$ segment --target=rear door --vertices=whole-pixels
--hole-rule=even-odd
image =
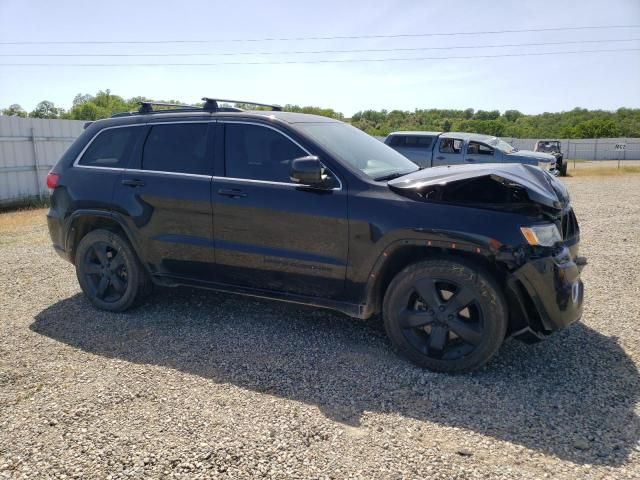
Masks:
[[[216,279],[222,282],[246,287],[314,296],[336,297],[343,293],[347,265],[348,239],[347,192],[334,175],[334,188],[319,191],[290,182],[289,173],[291,160],[311,153],[280,129],[259,123],[237,122],[218,122],[225,140],[219,148],[225,150],[224,176],[214,177],[213,186],[214,223],[216,254]]]
[[[69,193],[73,198],[77,209],[88,208],[108,211],[113,208],[113,198],[123,170],[127,167],[136,149],[136,145],[141,139],[145,129],[144,125],[127,125],[104,128],[93,137],[74,161],[73,167],[65,171],[65,184],[70,188]]]
[[[434,151],[433,166],[450,165],[460,164],[464,163],[463,150],[464,143],[462,139],[450,138],[444,138],[440,137]]]
[[[211,184],[213,165],[211,127],[209,122],[150,123],[146,128],[144,139],[134,156],[129,168],[124,171],[116,187],[116,202],[130,224],[131,231],[136,232],[139,245],[149,266],[154,273],[190,279],[210,279],[214,266],[214,257],[212,225]]]

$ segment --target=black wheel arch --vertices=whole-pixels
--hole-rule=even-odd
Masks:
[[[124,221],[119,215],[109,211],[94,209],[82,209],[72,213],[66,221],[65,236],[65,250],[71,262],[75,264],[75,252],[79,243],[85,235],[94,230],[99,229],[104,229],[120,233],[130,243],[144,268],[148,269],[134,236]]]
[[[382,304],[386,291],[394,277],[400,272],[410,265],[428,259],[440,259],[457,261],[475,269],[480,269],[493,278],[501,289],[506,301],[508,310],[508,335],[527,327],[537,330],[540,324],[536,317],[537,311],[532,307],[530,298],[525,288],[511,274],[506,264],[495,259],[489,246],[485,246],[455,242],[438,242],[421,239],[396,241],[387,247],[377,260],[369,276],[366,287],[366,297],[363,317],[367,318],[382,312]]]

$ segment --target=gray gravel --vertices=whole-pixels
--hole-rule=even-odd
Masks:
[[[567,179],[583,231],[583,252],[591,261],[584,273],[588,300],[582,322],[533,347],[510,341],[488,367],[471,375],[449,376],[422,371],[391,353],[381,325],[310,308],[187,289],[157,291],[142,307],[122,315],[95,311],[80,294],[72,267],[52,253],[42,216],[44,212],[0,215],[0,478],[447,478],[640,478],[640,423],[638,415],[640,336],[637,326],[640,309],[640,176]]]

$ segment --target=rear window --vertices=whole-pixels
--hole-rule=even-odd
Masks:
[[[427,136],[420,136],[394,135],[390,137],[389,145],[393,147],[415,148],[426,149],[430,149],[433,143],[433,137]]]
[[[210,174],[211,168],[207,156],[207,139],[208,123],[179,123],[177,124],[166,124],[156,125],[151,128],[145,143],[143,151],[142,170],[195,174]]]
[[[102,130],[92,141],[82,156],[78,164],[84,166],[115,168],[126,168],[132,148],[141,129],[134,127],[121,127]]]

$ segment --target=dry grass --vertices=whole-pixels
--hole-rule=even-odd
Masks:
[[[570,169],[570,176],[574,177],[597,176],[615,176],[631,174],[640,174],[640,166],[622,166],[618,168],[617,166],[612,166],[608,167],[596,167],[580,169]]]
[[[0,245],[6,245],[19,242],[24,236],[36,234],[42,241],[46,241],[46,209],[40,208],[38,209],[31,209],[0,213]]]

